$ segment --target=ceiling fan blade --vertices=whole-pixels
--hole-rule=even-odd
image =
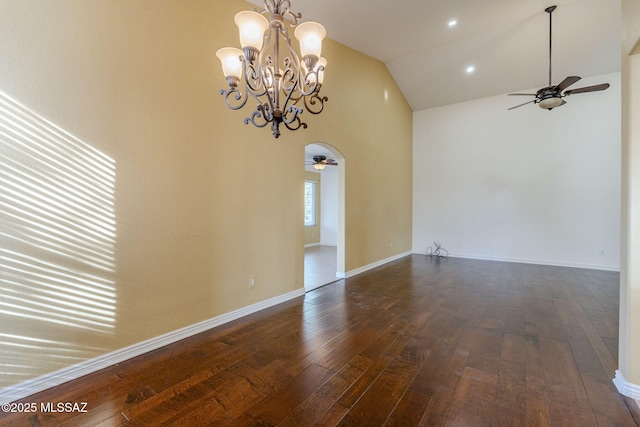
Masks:
[[[605,90],[611,86],[607,83],[603,84],[585,87],[567,91],[563,94],[568,95],[580,93],[592,92]]]
[[[507,95],[510,96],[536,96],[536,94],[532,94],[518,93],[511,93]]]
[[[562,82],[555,87],[554,90],[559,91],[561,91],[574,84],[581,79],[581,77],[575,76],[570,76],[565,78]]]
[[[512,110],[516,108],[518,108],[522,106],[526,105],[530,103],[532,103],[536,101],[536,99],[533,99],[533,100],[526,102],[522,104],[520,104],[510,108],[508,108],[508,110]]]

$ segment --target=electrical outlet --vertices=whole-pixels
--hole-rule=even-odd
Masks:
[[[255,287],[255,276],[253,275],[249,277],[249,287],[250,289]]]

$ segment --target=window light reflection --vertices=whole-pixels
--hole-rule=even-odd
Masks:
[[[115,160],[4,94],[0,92],[0,229],[0,388],[95,357],[109,350],[85,344],[95,341],[96,334],[113,334],[116,318],[115,253],[116,231],[115,202]]]

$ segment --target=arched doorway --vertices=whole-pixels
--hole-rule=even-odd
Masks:
[[[312,143],[305,146],[305,252],[304,273],[305,281],[304,286],[306,291],[312,290],[345,277],[345,223],[344,219],[345,195],[345,158],[335,147],[325,143]],[[315,156],[323,156],[327,159],[335,160],[336,165],[329,165],[320,171],[312,166]]]

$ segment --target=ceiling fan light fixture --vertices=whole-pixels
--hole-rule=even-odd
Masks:
[[[315,163],[314,165],[313,163],[313,168],[317,170],[322,170],[326,168],[326,163]]]
[[[539,103],[539,107],[541,108],[550,110],[559,106],[563,103],[561,97],[553,96],[555,97],[551,97],[541,100]]]

